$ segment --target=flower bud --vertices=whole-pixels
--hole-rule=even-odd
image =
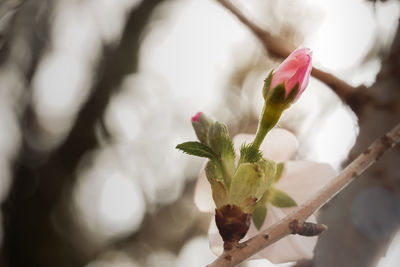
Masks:
[[[312,53],[310,49],[306,48],[299,48],[291,53],[279,66],[276,70],[272,75],[269,86],[269,91],[283,84],[285,91],[285,100],[290,96],[291,102],[296,101],[306,88],[309,82],[309,78],[311,73],[312,67]]]
[[[200,117],[202,114],[202,112],[197,112],[191,119],[192,122],[199,122],[200,118]]]
[[[279,120],[283,111],[289,107],[292,103],[296,101],[307,87],[312,68],[311,60],[312,56],[311,50],[307,48],[301,48],[292,52],[280,65],[277,70],[273,72],[271,71],[265,81],[263,89],[263,95],[265,102],[255,140],[254,140],[253,145],[255,148],[259,148],[265,136],[276,124]]]
[[[208,144],[208,134],[209,128],[212,122],[210,119],[201,112],[197,112],[191,119],[192,125],[199,140],[201,142],[204,144]]]

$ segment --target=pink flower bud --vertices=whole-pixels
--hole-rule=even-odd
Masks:
[[[308,84],[310,75],[312,68],[312,51],[307,48],[301,48],[294,51],[281,63],[277,69],[273,74],[272,80],[270,86],[271,89],[275,88],[278,85],[284,83],[287,97],[292,90],[293,90],[297,83],[299,83],[299,91],[296,97],[296,100],[306,88]]]
[[[197,112],[191,119],[192,122],[199,122],[200,117],[202,113],[203,112]]]

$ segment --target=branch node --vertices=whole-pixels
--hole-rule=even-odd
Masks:
[[[230,255],[225,255],[224,258],[225,260],[230,261],[232,260],[232,256]]]
[[[389,148],[393,145],[394,141],[392,137],[387,134],[386,134],[382,136],[381,141],[383,145],[385,148]]]
[[[292,221],[291,221],[289,225],[292,234],[296,234],[304,236],[315,236],[320,234],[328,228],[326,225],[322,224],[317,224],[309,222],[305,222],[301,225],[296,219]]]
[[[233,247],[233,243],[231,242],[224,242],[224,250],[227,251],[232,250]]]

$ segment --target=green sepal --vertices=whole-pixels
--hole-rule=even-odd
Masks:
[[[268,191],[268,201],[273,205],[277,207],[284,208],[288,207],[292,207],[297,206],[297,202],[286,193],[278,189],[274,188],[270,188]]]
[[[185,142],[176,146],[176,149],[178,149],[182,151],[187,154],[211,159],[211,160],[215,160],[216,156],[210,148],[206,145],[202,143],[198,142]]]
[[[283,82],[272,89],[266,100],[268,104],[276,106],[279,106],[285,103],[286,93],[285,86]]]
[[[242,144],[242,145],[240,149],[240,153],[241,155],[239,164],[248,162],[251,163],[259,161],[262,157],[262,152],[256,147],[251,144]]]
[[[262,91],[264,99],[266,99],[269,91],[273,75],[273,70],[271,70],[271,71],[267,77],[264,81],[263,92]]]
[[[282,176],[284,170],[284,166],[285,166],[283,162],[276,164],[276,168],[275,172],[274,179],[273,183],[277,183],[280,179]]]
[[[192,125],[195,131],[196,135],[201,143],[208,144],[209,144],[208,139],[209,128],[213,122],[212,120],[202,113],[203,114],[200,114],[198,121],[192,121]]]
[[[286,105],[290,105],[294,101],[297,96],[299,92],[299,82],[297,82],[293,89],[292,89],[287,97],[286,96],[285,103]]]
[[[266,205],[264,201],[259,201],[253,211],[252,215],[252,219],[254,224],[258,231],[259,230],[260,230],[265,220],[267,215],[267,210],[268,212]]]

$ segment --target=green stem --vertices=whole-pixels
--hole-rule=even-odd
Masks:
[[[274,127],[279,120],[280,117],[284,109],[280,107],[269,105],[268,106],[266,102],[263,109],[262,114],[262,115],[257,132],[256,136],[253,142],[253,146],[258,149],[263,141],[268,132]]]

